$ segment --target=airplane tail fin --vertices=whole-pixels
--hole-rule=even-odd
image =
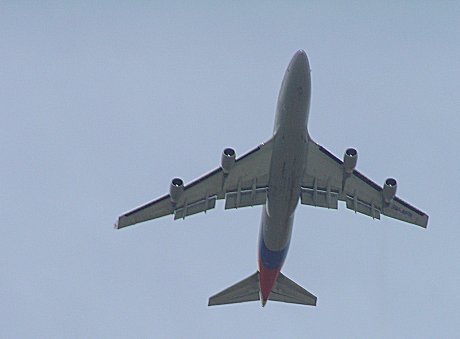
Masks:
[[[237,303],[260,300],[260,293],[259,272],[257,272],[245,279],[235,284],[213,296],[209,300],[208,306],[210,306]],[[307,305],[316,306],[317,297],[312,294],[285,276],[280,272],[276,283],[268,299],[269,300],[281,302]]]

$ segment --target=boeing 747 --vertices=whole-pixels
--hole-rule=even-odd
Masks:
[[[343,202],[347,208],[378,220],[382,215],[427,228],[428,215],[396,196],[397,181],[389,177],[381,187],[355,169],[358,155],[353,147],[346,150],[342,161],[310,138],[307,126],[311,94],[311,82],[309,61],[305,52],[300,50],[293,56],[284,75],[277,103],[275,123],[272,138],[237,159],[233,148],[227,148],[222,151],[221,166],[186,185],[179,177],[172,180],[168,194],[120,216],[116,228],[120,228],[172,214],[176,220],[214,208],[218,199],[225,199],[225,209],[262,205],[262,212],[259,241],[258,270],[254,274],[209,298],[209,306],[260,300],[263,307],[268,300],[315,306],[317,301],[316,297],[280,272],[283,266],[289,247],[297,203],[337,210],[339,201]]]

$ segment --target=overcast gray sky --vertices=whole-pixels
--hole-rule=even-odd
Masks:
[[[363,2],[228,2],[225,6],[209,2],[173,2],[165,6],[152,2],[5,2],[0,3],[0,154],[3,162],[0,168],[0,337],[9,338],[104,338],[144,337],[249,338],[259,337],[320,338],[456,338],[459,332],[460,240],[458,189],[460,168],[459,153],[460,3],[453,1]],[[218,166],[222,148],[232,145],[240,155],[271,136],[276,100],[283,74],[292,55],[299,49],[306,49],[312,69],[312,102],[308,127],[313,138],[341,158],[347,146],[359,149],[358,169],[380,184],[391,175],[399,181],[398,195],[431,215],[427,231],[386,217],[378,222],[341,207],[337,212],[300,206],[297,211],[291,248],[283,272],[318,297],[318,306],[313,308],[271,302],[263,310],[259,303],[207,308],[208,297],[256,271],[260,207],[224,212],[221,202],[214,211],[177,222],[168,217],[115,232],[112,226],[119,214],[167,192],[171,177],[181,176],[186,182]]]

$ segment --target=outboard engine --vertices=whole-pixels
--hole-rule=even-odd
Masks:
[[[355,169],[357,162],[358,154],[355,148],[349,148],[345,151],[343,165],[345,173],[350,174],[352,174],[354,169]]]
[[[176,178],[172,179],[170,187],[170,199],[173,203],[177,203],[183,194],[184,188],[183,180],[179,178]]]
[[[397,181],[393,178],[389,178],[387,179],[386,179],[384,184],[382,193],[384,201],[388,204],[392,201],[396,194],[397,186]]]

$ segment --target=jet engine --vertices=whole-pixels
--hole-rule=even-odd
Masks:
[[[228,174],[235,163],[236,154],[234,149],[230,148],[225,148],[223,151],[221,159],[221,167],[224,173],[224,174]]]
[[[392,201],[396,194],[397,186],[397,181],[393,178],[389,178],[385,180],[385,181],[382,192],[385,203],[389,204]]]
[[[179,178],[176,178],[172,179],[170,187],[170,200],[174,203],[178,202],[178,201],[182,195],[184,190],[184,187],[183,180]]]
[[[345,151],[343,164],[345,173],[350,174],[352,173],[356,166],[357,162],[358,154],[355,148],[349,148]]]

